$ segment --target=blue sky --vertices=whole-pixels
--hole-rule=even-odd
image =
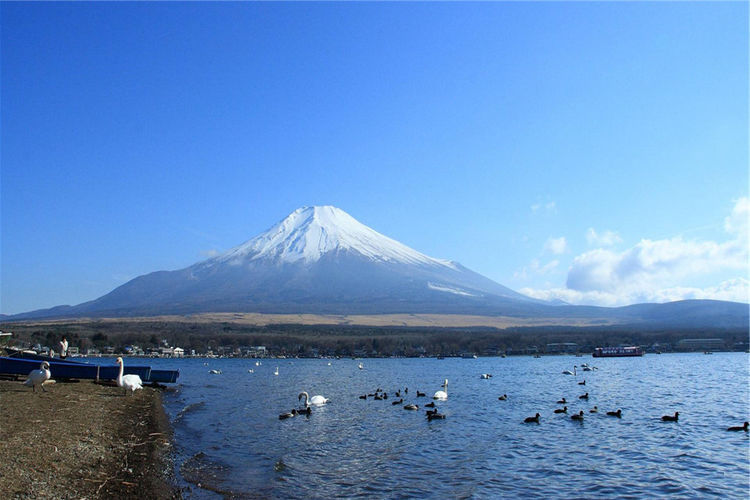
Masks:
[[[453,259],[509,287],[539,297],[606,305],[697,297],[748,301],[748,6],[745,2],[713,3],[638,2],[450,3],[164,3],[2,3],[1,257],[0,312],[13,313],[94,299],[142,273],[182,268],[245,241],[303,205],[333,204],[375,229],[433,257]]]

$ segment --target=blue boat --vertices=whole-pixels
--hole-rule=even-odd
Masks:
[[[179,370],[151,370],[146,374],[143,369],[148,367],[125,366],[124,370],[124,374],[138,374],[144,382],[167,383],[176,383],[179,374]],[[49,356],[38,354],[32,351],[25,351],[9,347],[4,348],[9,354],[8,358],[19,359],[17,358],[32,360],[41,361],[47,361],[51,363],[59,363],[80,364],[88,366],[98,366],[87,362],[74,360],[70,358],[54,358]],[[104,365],[99,367],[99,379],[108,379],[112,369],[115,370],[112,380],[116,379],[119,368],[119,366]],[[58,376],[58,378],[88,378],[96,380],[98,377],[76,377]],[[90,374],[90,369],[83,369],[82,373]],[[77,372],[74,370],[70,371],[64,371],[64,373]],[[102,373],[108,374],[108,377],[101,376]],[[28,374],[28,371],[22,374]],[[1,369],[0,373],[4,373]]]
[[[100,365],[77,362],[69,362],[54,358],[45,361],[49,362],[52,378],[65,379],[115,380],[119,373],[119,365]],[[11,375],[27,375],[31,371],[39,368],[40,360],[35,359],[0,357],[0,373]],[[151,368],[147,366],[126,366],[123,374],[136,374],[144,381],[150,381]]]

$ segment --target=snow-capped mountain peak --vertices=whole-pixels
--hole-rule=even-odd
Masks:
[[[371,260],[398,263],[449,267],[455,270],[455,265],[449,261],[436,259],[423,254],[379,233],[358,221],[342,210],[332,206],[301,207],[263,233],[215,258],[219,262],[265,259],[276,260],[284,263],[303,262],[308,263],[318,261],[323,255],[333,252],[344,251],[357,253]]]

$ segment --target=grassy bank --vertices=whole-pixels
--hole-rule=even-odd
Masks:
[[[161,403],[161,394],[157,389],[145,388],[132,396],[123,396],[123,389],[86,382],[50,384],[45,392],[35,392],[16,381],[0,381],[0,495],[4,498],[174,498],[179,496],[171,481],[170,440],[169,424]]]

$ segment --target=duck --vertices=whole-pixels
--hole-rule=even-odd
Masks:
[[[563,397],[562,399],[557,401],[557,404],[566,404],[567,402],[565,398]]]
[[[492,377],[492,374],[486,373],[482,374],[480,376],[481,379],[488,379]]]
[[[446,418],[444,414],[437,413],[437,409],[433,411],[435,412],[428,413],[427,416],[428,421],[431,421],[437,419],[444,419]]]
[[[666,415],[661,417],[662,421],[678,421],[679,413],[680,412],[676,412],[675,411],[674,416]]]
[[[583,381],[579,382],[578,381],[578,385],[586,385],[586,383],[585,378]]]
[[[580,414],[575,414],[571,416],[571,419],[574,420],[579,421],[583,421],[584,419],[584,413],[582,410],[578,413]]]
[[[310,406],[306,406],[306,407],[302,409],[296,410],[297,414],[302,415],[310,416],[312,412],[312,407]]]
[[[402,407],[406,410],[418,410],[419,408],[419,406],[415,404],[409,404]]]
[[[293,409],[289,412],[280,414],[278,418],[280,419],[278,420],[282,420],[294,417],[299,413],[296,409]]]
[[[583,395],[579,396],[579,399],[587,400],[589,399],[589,395],[588,392]]]
[[[366,393],[365,395],[363,395],[359,396],[359,399],[366,400],[368,396]]]
[[[598,406],[594,406],[593,408],[588,411],[591,413],[598,413]]]
[[[40,365],[40,369],[33,370],[28,374],[27,379],[24,383],[25,386],[31,386],[34,393],[38,384],[44,393],[47,389],[44,389],[44,383],[51,378],[50,366],[47,361],[43,361]]]
[[[222,372],[221,370],[217,369],[212,369],[207,373],[212,374],[221,374]]]
[[[417,390],[416,397],[426,397],[426,394]]]
[[[747,422],[743,422],[745,423],[741,426],[736,426],[730,427],[726,430],[731,431],[743,431],[747,432],[749,429],[750,424]]]
[[[391,404],[395,406],[403,403],[403,398],[401,398],[401,399],[393,401]]]
[[[539,413],[536,413],[536,415],[532,417],[529,417],[525,418],[524,423],[539,423],[540,415]]]
[[[507,400],[508,397],[507,394],[503,394],[503,395],[498,397],[498,400],[504,401]]]
[[[425,407],[430,407],[432,408],[436,407],[435,403],[434,402],[430,402],[430,403],[425,404]]]
[[[609,411],[606,413],[608,416],[612,416],[616,417],[621,418],[621,409],[616,410],[618,411]]]
[[[567,406],[563,407],[565,408],[560,409],[556,409],[555,408],[554,413],[567,413]]]
[[[383,397],[378,393],[376,393],[373,398],[375,400],[383,400]]]

